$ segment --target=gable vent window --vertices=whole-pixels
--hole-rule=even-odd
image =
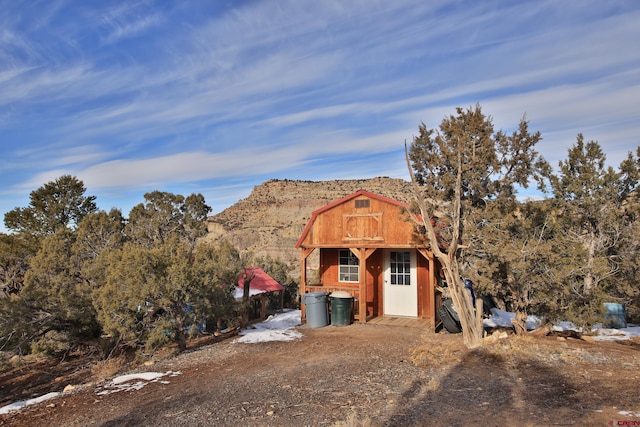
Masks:
[[[370,206],[370,200],[368,199],[358,199],[356,200],[355,201],[355,208],[369,208]]]

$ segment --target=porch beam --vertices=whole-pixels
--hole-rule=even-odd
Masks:
[[[365,251],[365,259],[367,259],[378,249],[374,248],[366,248]]]

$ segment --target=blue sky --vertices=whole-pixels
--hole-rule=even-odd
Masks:
[[[131,207],[143,201],[144,192],[159,190],[181,194],[202,193],[215,214],[248,195],[253,187],[269,179],[331,180],[388,176],[408,179],[403,150],[404,139],[411,141],[421,121],[434,128],[458,106],[467,107],[480,103],[498,129],[512,130],[524,114],[544,138],[537,148],[555,166],[580,134],[600,143],[613,167],[640,144],[640,1],[417,1],[389,0],[309,1],[290,0],[212,1],[34,1],[0,0],[0,213],[29,205],[29,192],[66,173],[82,179],[102,210],[118,207],[127,216]]]

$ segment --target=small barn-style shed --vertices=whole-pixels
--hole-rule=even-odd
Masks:
[[[235,299],[242,300],[244,289],[244,282],[245,278],[250,278],[249,296],[252,306],[252,320],[264,320],[267,316],[267,310],[268,296],[271,294],[279,294],[279,311],[282,311],[284,306],[284,287],[260,268],[255,267],[245,267],[243,273],[239,275],[238,284],[235,290]]]
[[[300,293],[346,291],[354,297],[354,319],[362,323],[381,317],[424,319],[433,328],[436,324],[436,306],[438,302],[436,275],[439,270],[439,264],[429,249],[414,239],[413,224],[407,220],[404,212],[409,206],[404,203],[366,191],[360,190],[313,212],[311,217],[296,245],[302,252]],[[311,283],[308,276],[308,258],[315,250],[319,250],[319,270]],[[302,310],[302,320],[306,320],[304,304]]]

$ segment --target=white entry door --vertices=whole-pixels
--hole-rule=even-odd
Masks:
[[[416,257],[415,250],[387,250],[385,253],[385,262],[383,296],[383,306],[385,315],[394,316],[417,317],[418,313],[417,300],[417,286]]]

